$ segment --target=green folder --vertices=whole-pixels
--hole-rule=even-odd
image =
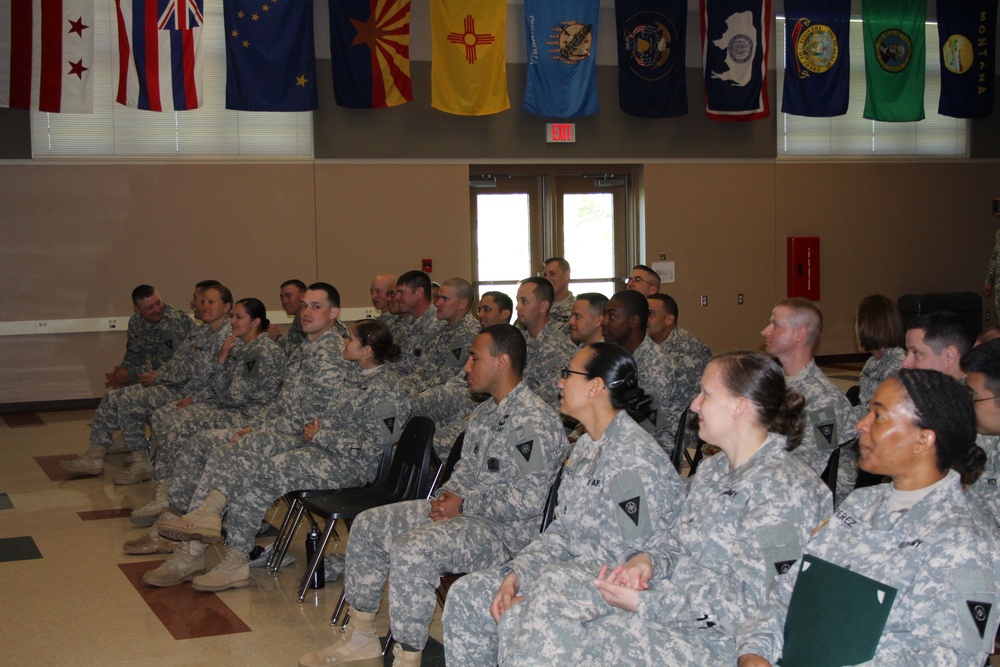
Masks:
[[[784,628],[784,644],[782,656],[778,663],[783,667],[839,667],[858,664],[873,659],[897,592],[894,588],[811,555],[804,555],[800,570],[790,602]]]

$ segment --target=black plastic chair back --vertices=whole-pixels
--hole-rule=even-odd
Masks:
[[[543,508],[542,516],[542,520],[539,533],[543,533],[551,523],[554,517],[554,513],[558,504],[558,495],[565,468],[565,464],[560,466],[555,479],[552,483]]]

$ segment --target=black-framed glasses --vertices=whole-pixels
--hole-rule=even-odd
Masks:
[[[568,379],[571,374],[575,374],[580,375],[586,377],[590,377],[588,373],[573,370],[568,367],[562,367],[560,370],[560,375],[562,379]]]
[[[650,282],[646,280],[639,276],[629,276],[623,279],[626,284],[636,283],[640,283],[651,284]]]
[[[990,400],[995,400],[998,398],[995,396],[990,396],[986,397],[976,398],[972,399],[973,404],[974,403]]]

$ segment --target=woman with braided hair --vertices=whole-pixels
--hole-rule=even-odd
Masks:
[[[892,587],[897,591],[872,660],[864,665],[895,666],[982,665],[992,649],[998,623],[1000,533],[994,523],[980,512],[962,488],[962,475],[975,475],[985,463],[985,452],[975,444],[976,420],[968,388],[937,371],[904,369],[878,386],[866,415],[859,423],[861,468],[873,474],[889,476],[893,483],[855,490],[805,546],[805,553]],[[797,568],[780,578],[762,611],[738,630],[739,667],[765,667],[774,663],[781,657],[788,606],[799,572]]]

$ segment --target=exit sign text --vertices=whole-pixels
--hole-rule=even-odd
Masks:
[[[550,123],[546,125],[546,139],[547,143],[575,143],[576,139],[575,123]]]

